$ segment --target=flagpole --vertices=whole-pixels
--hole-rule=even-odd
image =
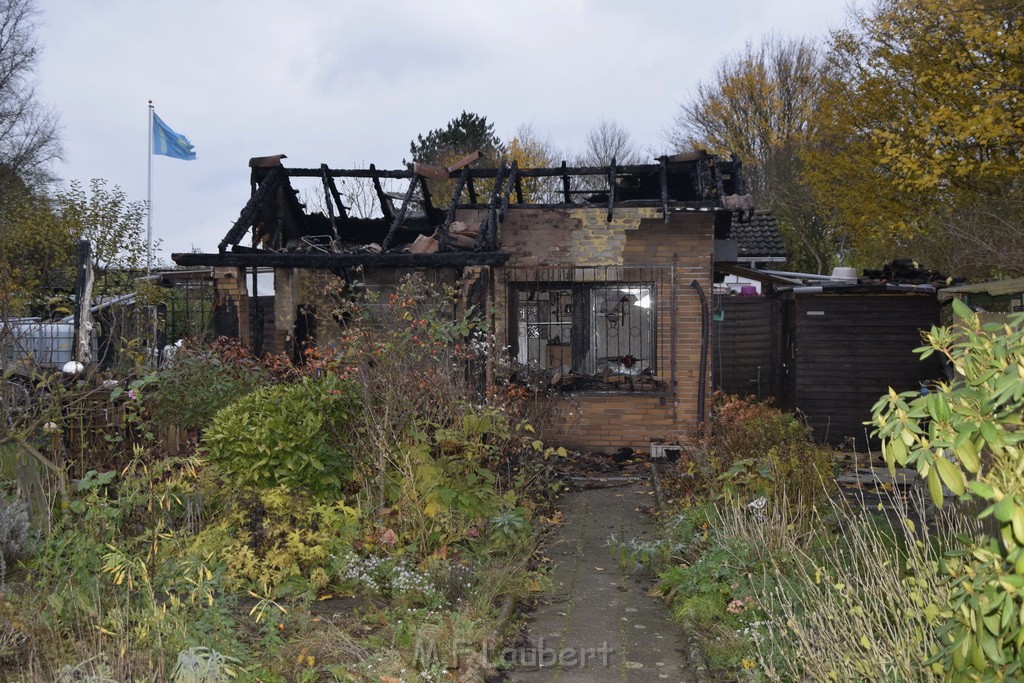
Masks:
[[[149,99],[148,114],[148,143],[147,156],[148,162],[147,195],[147,256],[146,269],[147,275],[151,274],[153,241],[152,234],[152,214],[153,210],[152,197],[152,170],[153,148],[153,116],[154,112],[153,101]]]

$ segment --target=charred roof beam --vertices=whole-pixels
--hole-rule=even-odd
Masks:
[[[478,234],[474,247],[474,251],[490,251],[496,243],[496,234],[498,218],[498,206],[503,192],[503,188],[506,175],[506,167],[503,163],[497,170],[490,200],[488,204],[488,216]]]
[[[421,179],[421,176],[413,176],[404,196],[398,213],[392,221],[388,232],[381,246],[382,251],[388,251],[401,223],[403,222],[415,190]]]
[[[328,168],[326,164],[321,165],[322,175],[322,180],[324,191],[324,198],[331,226],[332,237],[338,238],[338,228],[334,210],[334,202],[336,201],[339,207],[339,212],[344,214],[344,209],[339,197],[335,199],[331,191],[331,179],[327,172]]]
[[[285,170],[281,167],[274,167],[262,179],[257,190],[252,195],[240,213],[239,217],[230,229],[225,237],[218,246],[219,253],[224,253],[229,245],[237,245],[255,221],[258,210],[275,189],[281,184],[285,177]]]
[[[393,220],[393,208],[390,200],[384,191],[380,182],[380,177],[397,177],[395,176],[385,175],[386,171],[378,173],[374,164],[370,164],[369,169],[371,173],[372,182],[379,201],[384,219],[389,222]],[[409,177],[416,178],[415,174],[410,173],[400,177]]]
[[[608,175],[608,183],[609,187],[608,196],[608,205],[606,222],[610,223],[613,218],[613,212],[616,199],[616,159],[613,157],[607,171]]]
[[[461,171],[455,186],[450,204],[449,204],[444,221],[440,229],[439,242],[441,251],[447,251],[448,247],[447,238],[451,225],[455,218],[460,199],[465,187],[470,174],[470,167],[464,166]]]

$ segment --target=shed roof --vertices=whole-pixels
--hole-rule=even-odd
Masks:
[[[1024,278],[1014,278],[968,284],[964,284],[945,288],[939,292],[939,301],[947,301],[955,298],[960,294],[985,294],[991,296],[1003,296],[1024,293]]]

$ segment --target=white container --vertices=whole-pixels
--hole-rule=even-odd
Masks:
[[[59,368],[69,361],[73,360],[74,323],[55,323],[23,318],[0,322],[0,356],[5,367],[10,365],[26,367],[47,368]]]
[[[832,280],[845,283],[856,284],[858,280],[856,268],[848,267],[835,267],[832,272],[831,277]]]

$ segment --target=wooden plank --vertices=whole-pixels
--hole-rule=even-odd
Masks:
[[[480,150],[476,150],[468,154],[458,160],[453,164],[447,167],[449,174],[459,171],[465,167],[481,158],[482,154]]]
[[[449,180],[449,169],[444,167],[436,166],[414,162],[413,167],[413,172],[419,176],[439,180]]]

